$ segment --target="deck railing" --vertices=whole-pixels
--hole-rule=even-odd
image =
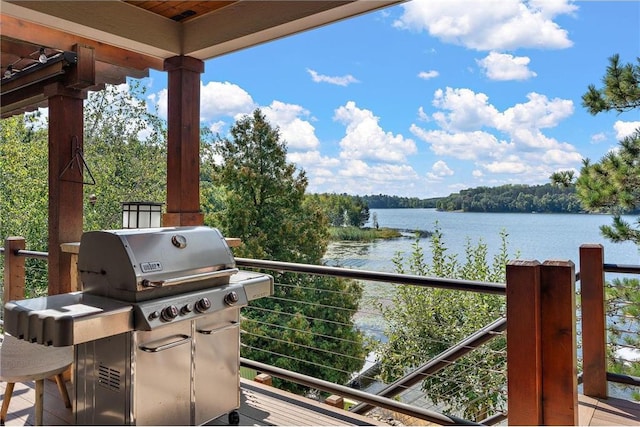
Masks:
[[[609,372],[608,367],[612,365],[617,349],[628,349],[636,352],[637,359],[626,363],[640,363],[640,349],[633,348],[625,341],[624,337],[636,342],[640,336],[638,316],[627,318],[617,310],[611,312],[611,301],[607,300],[607,286],[612,287],[605,279],[605,273],[610,273],[640,275],[640,266],[634,265],[608,264],[604,262],[604,250],[602,245],[596,244],[580,246],[580,272],[577,277],[580,280],[582,321],[583,393],[588,396],[599,398],[607,398],[609,394],[608,381],[636,387],[640,387],[640,378],[622,373]],[[619,301],[618,310],[620,305],[633,304],[629,301]],[[637,305],[633,310],[637,313],[640,309]],[[616,339],[615,336],[622,336],[622,339]]]
[[[489,418],[495,423],[505,418],[506,406],[506,349],[504,345],[505,318],[496,313],[497,318],[484,319],[484,327],[429,359],[419,354],[413,355],[413,359],[420,362],[403,376],[390,384],[383,383],[375,376],[376,360],[374,353],[368,356],[371,367],[348,384],[353,386],[370,384],[365,389],[378,396],[410,404],[413,409],[401,408],[385,413],[385,417],[390,415],[407,425],[412,417],[438,423],[431,413],[446,413],[457,418],[457,423],[473,412],[477,422]],[[370,335],[380,337],[384,335],[383,316],[377,307],[393,305],[391,295],[397,286],[408,286],[418,288],[438,288],[461,293],[469,292],[494,295],[503,301],[498,303],[504,308],[505,284],[440,278],[343,268],[240,258],[235,258],[238,267],[259,269],[273,274],[276,278],[276,294],[270,306],[278,306],[280,313],[292,318],[302,311],[297,308],[310,302],[298,299],[294,292],[288,292],[287,285],[280,284],[277,279],[282,273],[321,276],[356,280],[365,284],[365,304],[354,316],[368,318],[358,327],[364,327]],[[324,332],[311,345],[298,347],[302,350],[297,352],[295,344],[290,347],[279,345],[281,340],[277,337],[270,338],[265,348],[294,348],[289,352],[282,350],[274,352],[251,348],[253,354],[264,355],[296,370],[306,363],[298,358],[302,352],[325,354],[324,346],[320,341],[339,340],[339,336],[329,336],[331,332]],[[350,410],[364,415],[378,405],[354,395],[353,390],[346,394],[344,389],[326,390],[326,385],[317,388],[357,402]],[[498,365],[469,362],[467,355],[484,347],[485,352],[493,352]],[[308,322],[322,323],[317,329],[332,331],[331,320],[306,318]],[[325,362],[305,370],[330,371],[337,368]],[[416,316],[423,315],[435,330],[441,327],[428,314],[416,312]],[[423,390],[422,383],[428,380],[441,386]],[[474,393],[471,398],[453,400],[450,396]],[[269,323],[260,326],[279,331],[281,326],[275,323]],[[318,301],[332,300],[331,296],[325,298],[319,289],[316,297]],[[308,330],[297,329],[285,331],[292,334],[306,334]],[[479,378],[474,387],[466,381],[472,377]],[[448,340],[446,336],[431,338],[431,343],[435,340]],[[504,338],[497,343],[487,344],[498,337]],[[327,310],[340,310],[340,307],[328,306]],[[249,306],[247,310],[265,310]],[[327,358],[336,358],[336,354],[327,354]]]
[[[507,330],[508,391],[509,424],[543,425],[548,424],[577,424],[576,304],[575,283],[580,282],[581,312],[590,314],[581,316],[581,328],[584,394],[596,397],[607,396],[607,380],[639,387],[640,378],[607,372],[607,357],[612,353],[608,348],[621,345],[607,339],[605,284],[604,273],[640,274],[640,266],[605,264],[601,245],[582,245],[580,253],[580,271],[577,275],[572,262],[513,261],[507,267],[507,284],[483,283],[317,266],[236,258],[239,267],[313,275],[322,275],[389,284],[455,289],[461,292],[477,292],[501,295],[506,293],[506,310],[508,323],[503,319],[488,319],[486,327],[421,366],[397,382],[373,393],[331,383],[284,369],[265,365],[246,359],[241,360],[245,366],[355,401],[354,410],[360,412],[376,407],[441,424],[460,424],[469,422],[456,415],[442,415],[436,406],[425,407],[424,402],[430,400],[424,396],[412,401],[397,402],[398,394],[416,391],[424,378],[458,361],[466,354]],[[5,240],[5,247],[0,249],[0,255],[4,254],[3,301],[25,298],[26,259],[46,260],[47,252],[25,251],[24,239],[13,238]],[[504,413],[488,415],[482,423],[491,424],[504,419]],[[623,332],[637,336],[638,329]]]

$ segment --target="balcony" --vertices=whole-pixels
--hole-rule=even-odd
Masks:
[[[640,266],[604,264],[604,254],[599,246],[585,245],[581,248],[580,271],[576,274],[572,263],[511,261],[507,269],[507,284],[461,281],[248,259],[235,259],[239,267],[272,272],[277,278],[279,274],[322,275],[376,283],[382,289],[392,290],[398,286],[448,289],[454,292],[490,295],[506,300],[506,317],[487,319],[485,326],[391,384],[382,384],[376,391],[354,388],[354,380],[349,386],[336,384],[311,376],[245,359],[241,360],[246,378],[241,381],[240,425],[384,425],[388,423],[409,425],[440,424],[471,424],[461,413],[448,410],[421,389],[420,385],[426,377],[446,376],[453,365],[485,379],[490,373],[504,379],[493,391],[505,404],[479,421],[483,424],[507,424],[637,425],[640,421],[640,403],[609,395],[617,383],[639,389],[639,378],[606,372],[607,349],[622,344],[606,340],[603,290],[605,273],[639,274]],[[46,253],[24,251],[24,242],[6,241],[4,251],[5,272],[4,293],[17,300],[26,285],[28,296],[33,296],[30,285],[46,272]],[[33,385],[17,384],[11,404],[7,424],[33,424],[35,393]],[[46,381],[44,424],[73,424],[72,412],[64,407],[53,382]],[[470,365],[464,356],[488,345],[507,360],[509,370],[488,365]],[[302,397],[267,384],[284,380],[300,384],[313,392]],[[371,370],[362,370],[357,380],[361,383],[377,381]],[[618,333],[637,335],[638,331],[625,329],[623,318],[619,320]],[[285,301],[289,305],[315,303],[290,297]],[[376,316],[375,309],[360,309],[359,315]],[[505,330],[512,339],[501,346],[493,346],[505,337]],[[576,279],[579,283],[580,307],[576,307]],[[227,425],[226,416],[210,424]],[[301,363],[294,354],[280,354]],[[323,365],[318,368],[328,370],[336,367]],[[376,363],[370,354],[368,365]]]

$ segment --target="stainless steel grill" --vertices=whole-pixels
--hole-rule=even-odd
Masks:
[[[10,302],[5,305],[5,328],[10,334],[25,340],[53,346],[75,345],[75,418],[77,424],[105,425],[120,424],[151,425],[199,425],[228,413],[230,423],[238,423],[237,410],[240,404],[239,372],[240,310],[248,301],[273,294],[273,278],[268,275],[237,270],[229,245],[217,229],[205,227],[168,227],[164,228],[96,231],[82,234],[77,267],[85,289],[81,292]]]

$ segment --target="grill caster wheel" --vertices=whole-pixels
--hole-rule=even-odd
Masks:
[[[228,417],[229,425],[233,425],[235,426],[239,425],[240,419],[239,413],[237,411],[233,411],[228,414]]]

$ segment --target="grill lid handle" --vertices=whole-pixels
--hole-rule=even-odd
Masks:
[[[151,281],[145,278],[141,283],[143,287],[159,287],[177,285],[210,279],[228,276],[238,273],[239,269],[235,268],[230,269],[220,270],[212,272],[201,273],[179,277],[171,278],[159,281]]]

